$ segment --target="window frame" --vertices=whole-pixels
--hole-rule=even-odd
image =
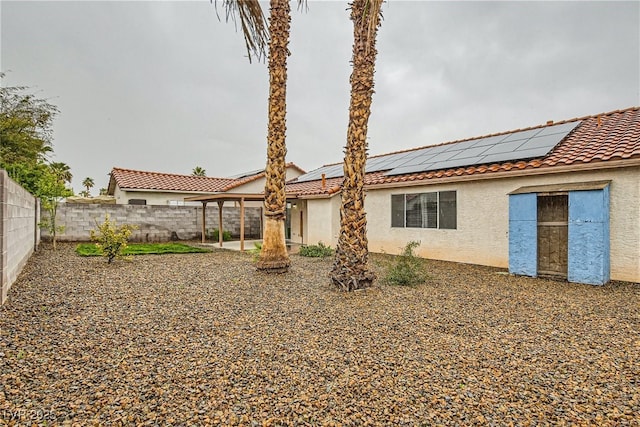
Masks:
[[[391,228],[433,229],[442,230],[457,230],[457,211],[458,205],[457,190],[448,190],[444,191],[438,191],[414,193],[407,193],[391,194]],[[411,222],[408,218],[407,201],[407,196],[411,196],[411,202],[414,202],[411,212],[414,216],[417,212],[419,216],[413,217]],[[435,211],[433,205],[434,201],[431,195],[435,195]],[[421,226],[413,225],[409,226],[408,223],[416,224],[420,222]],[[402,224],[400,225],[400,214],[402,211]],[[434,224],[433,218],[435,221],[435,226],[428,226]],[[453,206],[453,212],[450,211]],[[443,193],[447,193],[443,197]],[[445,215],[449,212],[449,216]],[[435,214],[435,218],[431,216]]]

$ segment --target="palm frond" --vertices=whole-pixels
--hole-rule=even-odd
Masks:
[[[257,0],[220,0],[225,10],[225,18],[226,22],[233,21],[237,28],[239,22],[245,41],[249,60],[251,63],[252,54],[256,56],[259,61],[263,61],[267,55],[269,36],[267,21],[259,1]],[[215,0],[216,9],[216,13],[220,19],[217,8],[218,0]],[[214,0],[210,0],[213,4]]]

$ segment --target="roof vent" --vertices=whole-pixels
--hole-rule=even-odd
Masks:
[[[322,187],[320,187],[324,190],[326,187],[326,174],[324,173],[322,173],[321,177],[322,183]]]

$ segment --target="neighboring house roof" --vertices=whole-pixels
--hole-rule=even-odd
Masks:
[[[112,170],[107,194],[113,195],[115,191],[115,185],[124,190],[159,191],[178,192],[211,193],[223,192],[266,176],[264,170],[258,170],[238,175],[234,178],[225,178],[207,177],[134,170],[114,167]],[[288,163],[285,167],[296,169],[302,173],[306,172],[293,163]]]
[[[571,167],[578,168],[583,167],[595,169],[613,167],[621,162],[625,164],[636,163],[640,165],[640,106],[627,109],[567,120],[533,127],[450,142],[436,146],[444,148],[457,144],[457,147],[467,146],[471,149],[475,140],[487,140],[491,137],[507,140],[509,135],[558,126],[564,124],[577,124],[546,154],[531,158],[513,158],[508,161],[472,164],[467,166],[429,170],[413,171],[403,174],[390,174],[392,162],[389,169],[372,172],[365,175],[365,185],[369,187],[419,184],[448,178],[475,179],[497,177],[497,173],[513,173],[517,171],[528,173],[560,170],[549,168]],[[325,197],[339,192],[343,177],[334,176],[341,169],[339,163],[324,166],[287,183],[287,193],[303,196]],[[400,153],[410,153],[427,147],[419,148],[369,157],[368,163],[374,160],[380,164]],[[332,173],[331,177],[324,180],[314,178],[326,171]],[[313,180],[304,179],[312,176]]]
[[[240,174],[234,176],[234,182],[225,187],[222,191],[228,191],[232,189],[237,187],[259,179],[265,177],[266,173],[263,169]],[[295,169],[301,173],[301,174],[305,174],[306,172],[298,166],[291,162],[284,165],[288,169],[290,168]]]
[[[205,192],[209,193],[222,191],[227,186],[235,182],[235,179],[225,178],[220,178],[173,174],[117,168],[112,168],[108,191],[111,196],[114,192],[116,183],[120,189],[127,190],[177,191],[182,192]]]

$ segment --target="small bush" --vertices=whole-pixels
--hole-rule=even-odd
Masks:
[[[316,245],[302,245],[299,250],[299,255],[307,257],[318,257],[323,258],[327,257],[332,256],[334,250],[330,247],[325,245],[321,242]]]
[[[383,279],[386,284],[402,286],[414,286],[424,282],[427,278],[422,259],[416,256],[414,251],[421,243],[417,241],[410,241],[404,248],[402,254],[395,257],[394,261],[387,271]]]
[[[249,251],[252,255],[252,259],[254,263],[258,261],[259,259],[262,248],[262,243],[260,242],[254,242],[254,248],[249,250]]]
[[[118,226],[115,221],[111,221],[108,214],[105,214],[105,221],[101,224],[96,224],[96,229],[90,231],[90,235],[91,241],[94,241],[102,256],[107,258],[108,263],[112,263],[117,258],[122,257],[124,251],[127,247],[128,240],[136,226],[126,224]]]
[[[209,230],[209,238],[214,241],[219,241],[219,230],[216,228]],[[230,232],[224,229],[223,234],[223,241],[228,241],[232,240],[232,237]]]

